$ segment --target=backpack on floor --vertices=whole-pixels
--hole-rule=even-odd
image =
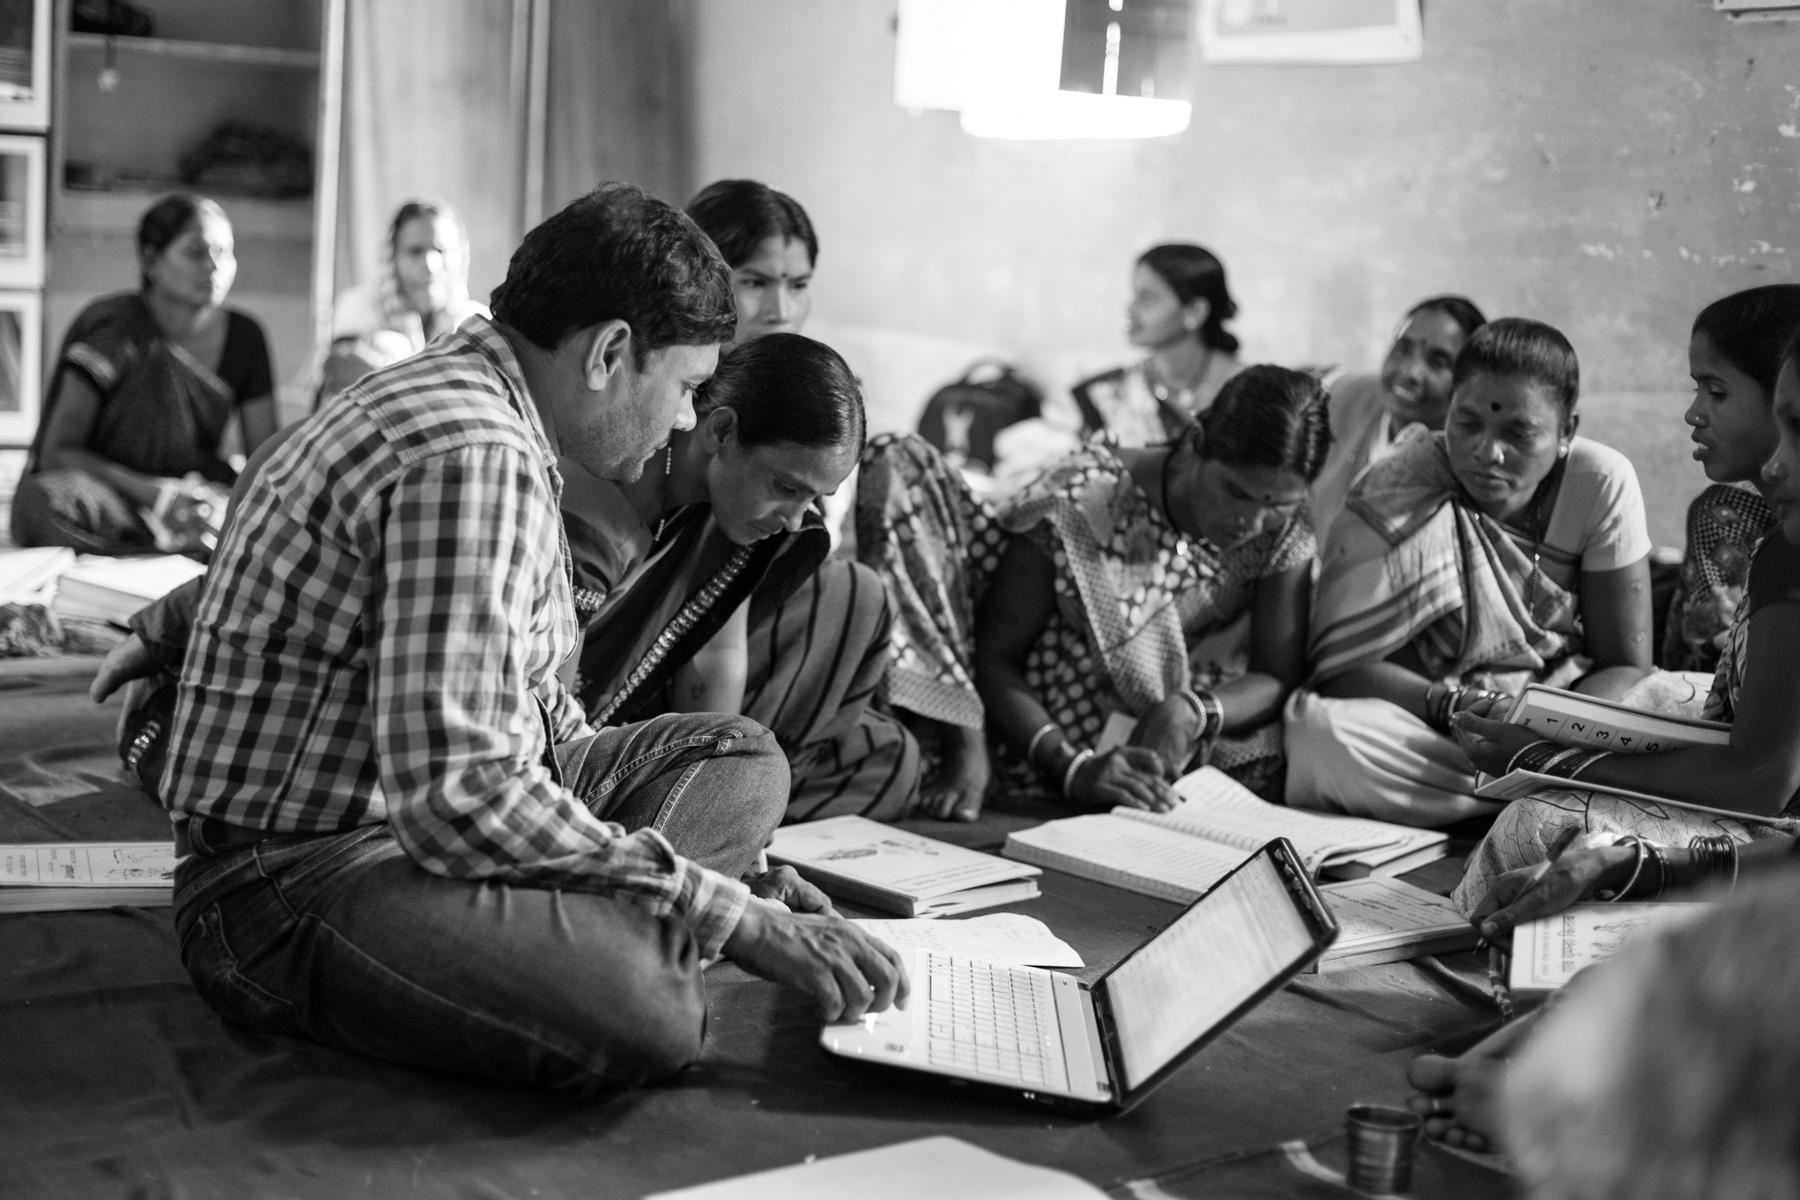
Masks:
[[[996,359],[981,359],[972,364],[961,378],[940,388],[931,396],[919,421],[918,433],[960,467],[991,473],[995,461],[994,440],[998,431],[1019,421],[1041,415],[1042,390],[1016,372],[1012,365]]]

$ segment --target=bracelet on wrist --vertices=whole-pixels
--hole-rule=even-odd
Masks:
[[[1728,835],[1698,835],[1691,839],[1688,846],[1695,868],[1693,883],[1700,884],[1728,881],[1728,890],[1735,890],[1738,874],[1738,843]]]
[[[1584,750],[1580,756],[1568,762],[1563,773],[1563,777],[1573,780],[1577,780],[1591,767],[1603,759],[1610,756],[1612,752],[1605,750]]]
[[[1632,844],[1634,850],[1633,865],[1631,873],[1623,885],[1617,889],[1605,890],[1596,893],[1596,898],[1608,902],[1617,902],[1625,897],[1640,880],[1646,861],[1646,841],[1636,834],[1624,834],[1615,840],[1614,845]]]
[[[1061,734],[1060,726],[1053,721],[1049,721],[1038,728],[1034,733],[1029,741],[1025,757],[1028,763],[1038,766],[1038,751],[1045,738],[1053,734]]]
[[[1072,798],[1071,790],[1076,773],[1087,761],[1095,756],[1095,752],[1089,748],[1084,748],[1074,753],[1063,772],[1061,786],[1062,795],[1066,798]]]
[[[1225,720],[1225,712],[1222,701],[1216,693],[1210,690],[1204,690],[1197,693],[1205,710],[1205,719],[1202,736],[1209,738],[1214,737],[1222,733]]]
[[[1508,764],[1508,771],[1518,770],[1542,774],[1547,773],[1545,769],[1550,760],[1565,748],[1546,738],[1528,744],[1516,753]]]

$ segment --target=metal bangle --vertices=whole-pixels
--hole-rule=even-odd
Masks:
[[[1070,797],[1070,792],[1076,773],[1084,763],[1095,756],[1095,752],[1089,748],[1084,748],[1076,752],[1069,762],[1063,773],[1062,784],[1062,795],[1066,798]]]
[[[1060,728],[1054,721],[1050,721],[1038,728],[1029,741],[1026,756],[1027,762],[1035,765],[1037,751],[1042,740],[1049,734],[1053,732],[1060,732]]]

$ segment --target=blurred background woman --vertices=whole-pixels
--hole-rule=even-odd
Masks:
[[[236,470],[225,454],[225,433],[235,417],[245,453],[254,452],[277,428],[272,369],[265,333],[254,317],[224,306],[237,272],[232,228],[221,207],[205,197],[181,192],[161,198],[144,213],[137,232],[139,288],[96,299],[75,317],[58,353],[42,418],[12,509],[12,536],[22,546],[69,546],[86,553],[119,554],[162,550],[204,553],[212,544]]]
[[[1183,433],[1211,404],[1226,380],[1239,371],[1238,340],[1224,325],[1238,310],[1227,286],[1224,264],[1210,251],[1195,244],[1170,243],[1154,246],[1137,259],[1131,277],[1132,296],[1127,309],[1127,336],[1132,345],[1148,352],[1143,360],[1079,382],[1072,390],[1084,433],[1108,432],[1121,446],[1143,446],[1164,442]]]
[[[1315,529],[1322,540],[1326,539],[1354,481],[1368,465],[1386,454],[1404,429],[1416,424],[1433,431],[1442,430],[1450,402],[1454,361],[1469,337],[1486,322],[1475,303],[1460,295],[1439,295],[1421,301],[1407,311],[1378,373],[1332,373],[1323,381],[1330,394],[1334,438],[1331,452],[1313,487],[1311,504]]]
[[[475,312],[488,315],[486,306],[470,298],[468,288],[470,249],[466,231],[457,212],[447,204],[434,199],[413,199],[402,204],[393,215],[383,247],[383,261],[376,279],[341,292],[334,305],[330,346],[324,366],[318,399],[323,402],[371,370],[410,356]]]

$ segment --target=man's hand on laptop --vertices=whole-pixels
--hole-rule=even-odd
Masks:
[[[776,908],[752,903],[746,907],[736,928],[724,945],[724,954],[755,975],[797,988],[816,998],[821,1016],[827,1023],[858,1021],[865,1013],[885,1010],[892,1005],[905,1006],[909,986],[899,952],[839,916],[810,913],[784,913]]]

